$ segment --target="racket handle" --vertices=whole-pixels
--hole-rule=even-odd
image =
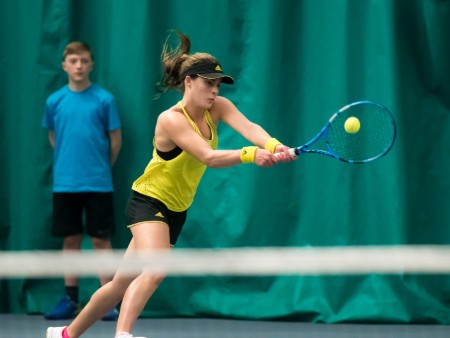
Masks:
[[[290,148],[289,151],[289,155],[292,157],[294,157],[298,155],[296,152],[296,148]],[[278,157],[280,153],[275,153],[274,155]]]

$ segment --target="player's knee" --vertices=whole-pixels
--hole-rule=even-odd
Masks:
[[[149,273],[145,272],[141,275],[142,281],[142,282],[146,284],[147,285],[154,285],[158,286],[164,279],[166,276],[166,274],[160,273]]]

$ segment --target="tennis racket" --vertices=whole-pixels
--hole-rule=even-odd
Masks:
[[[306,153],[312,153],[326,155],[348,163],[366,163],[372,161],[381,157],[388,153],[393,146],[396,135],[396,125],[392,114],[385,106],[369,101],[358,101],[345,106],[335,113],[329,120],[319,133],[307,143],[301,146],[289,149],[291,156],[295,156]]]

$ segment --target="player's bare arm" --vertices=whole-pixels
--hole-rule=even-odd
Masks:
[[[234,166],[242,163],[240,155],[241,150],[213,150],[208,143],[192,129],[189,122],[183,114],[172,109],[161,114],[158,120],[155,135],[155,141],[157,148],[163,151],[168,151],[178,146],[182,149],[198,159],[209,167],[213,167],[220,168]],[[270,153],[265,156],[261,156],[257,157],[258,163],[255,157],[255,163],[261,166],[272,166],[275,162]]]
[[[215,101],[214,108],[217,112],[219,120],[225,123],[235,130],[251,143],[256,145],[260,147],[260,148],[264,148],[265,143],[271,136],[260,126],[248,120],[246,116],[242,114],[232,102],[226,98],[218,96]]]
[[[256,145],[262,149],[264,149],[266,143],[271,137],[263,128],[247,119],[245,115],[243,115],[231,101],[223,97],[217,97],[214,107],[217,111],[218,119],[227,124],[239,133],[250,142]],[[283,145],[276,146],[276,152],[284,154],[282,156],[278,156],[276,160],[278,162],[288,161],[292,159],[289,155],[289,148]],[[263,156],[268,156],[267,154],[263,154],[261,150],[257,150],[256,156],[260,155]],[[255,158],[256,163],[257,158]]]

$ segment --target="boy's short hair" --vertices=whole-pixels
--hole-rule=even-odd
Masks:
[[[67,44],[64,50],[63,55],[63,60],[65,60],[66,56],[72,54],[78,54],[84,52],[89,52],[90,56],[93,61],[93,57],[90,46],[86,43],[81,41],[75,41]]]

